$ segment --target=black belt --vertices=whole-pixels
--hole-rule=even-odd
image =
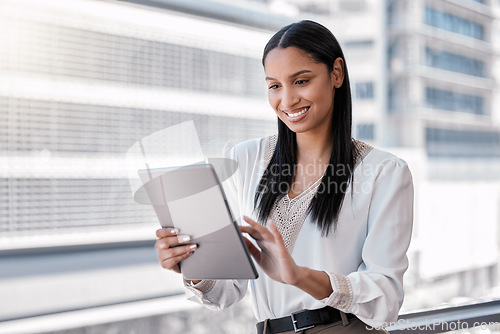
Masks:
[[[266,333],[263,333],[265,320],[256,324],[258,334],[270,334],[284,332],[293,330],[297,332],[312,328],[317,325],[323,325],[332,323],[337,321],[341,321],[342,319],[340,311],[334,308],[328,306],[323,308],[314,310],[304,310],[292,313],[290,316],[268,320],[267,321],[267,326]],[[352,314],[346,314],[347,318],[352,319],[356,317]]]

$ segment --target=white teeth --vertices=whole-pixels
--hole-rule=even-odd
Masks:
[[[291,117],[296,117],[301,115],[305,113],[308,109],[309,108],[304,108],[304,109],[296,113],[292,114],[287,114]]]

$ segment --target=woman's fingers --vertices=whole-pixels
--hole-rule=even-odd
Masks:
[[[185,243],[191,240],[190,236],[186,235],[179,235],[179,230],[175,228],[171,227],[166,227],[156,231],[156,235],[158,239],[156,243],[155,248],[159,249],[168,248],[174,245]]]
[[[181,246],[173,247],[166,249],[160,249],[158,252],[158,256],[164,258],[170,258],[178,256],[183,254],[192,252],[197,249],[197,245],[195,244],[188,244],[190,245],[185,245]]]
[[[277,227],[273,221],[269,221],[269,228],[271,232],[274,236],[277,241],[284,246],[284,241],[280,232]]]
[[[248,217],[249,216],[244,216],[243,219],[253,227],[258,228],[263,227],[262,225]]]
[[[243,237],[243,239],[250,253],[254,259],[258,262],[259,262],[261,257],[261,253],[259,249],[249,240],[245,237]]]
[[[173,247],[166,249],[158,249],[158,257],[161,263],[161,266],[166,269],[170,269],[174,270],[178,263],[188,257],[196,250],[197,246],[196,244],[187,245],[183,246]]]
[[[197,246],[196,244],[180,245],[188,242],[192,239],[187,235],[179,235],[179,230],[172,227],[166,227],[156,231],[156,235],[158,238],[154,247],[158,250],[158,257],[163,268],[175,271],[175,272],[180,273],[178,263],[192,255]]]
[[[248,233],[252,238],[256,240],[260,247],[260,242],[265,241],[277,242],[284,246],[284,242],[281,234],[275,224],[270,220],[268,224],[268,228],[254,221],[248,217],[244,215],[244,220],[250,224],[250,226],[240,226],[240,230],[244,233]]]
[[[173,258],[170,258],[160,261],[161,266],[165,269],[172,270],[177,273],[181,273],[178,263],[192,255],[192,251],[191,253],[184,253]]]
[[[250,226],[239,226],[240,230],[242,233],[246,233],[250,235],[253,239],[258,240],[262,240],[263,238],[258,231],[254,228]]]
[[[254,221],[248,217],[244,215],[244,220],[251,226],[240,226],[240,230],[244,233],[248,233],[253,238],[256,240],[268,240],[272,236],[269,231],[266,227]]]
[[[185,243],[191,240],[190,236],[184,235],[177,235],[179,236],[175,236],[165,237],[161,238],[156,241],[155,248],[159,250],[160,249],[166,249],[179,244]]]
[[[177,235],[179,232],[179,230],[173,227],[167,227],[159,229],[156,231],[156,235],[158,238],[162,238]]]

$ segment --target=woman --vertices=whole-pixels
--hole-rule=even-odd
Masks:
[[[248,284],[252,290],[258,333],[278,333],[297,330],[306,333],[372,333],[396,320],[403,300],[403,275],[408,266],[406,254],[411,236],[413,208],[413,190],[411,174],[405,161],[351,138],[351,100],[349,79],[342,50],[332,33],[320,24],[310,21],[302,21],[283,28],[271,38],[265,48],[262,61],[265,70],[269,101],[278,117],[278,135],[241,143],[232,148],[227,155],[240,164],[227,195],[237,199],[244,213],[256,215],[252,218],[244,217],[247,224],[240,229],[250,237],[244,240],[259,267],[260,276],[256,281],[207,280],[186,282],[189,298],[214,309],[226,308],[244,297]],[[192,254],[194,246],[174,247],[179,241],[175,230],[162,229],[157,232],[159,257],[164,268],[179,272],[178,263]]]

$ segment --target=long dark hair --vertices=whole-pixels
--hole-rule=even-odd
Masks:
[[[342,86],[335,91],[332,125],[332,150],[329,163],[317,191],[308,208],[313,220],[324,235],[328,235],[332,227],[336,229],[339,214],[348,185],[353,182],[353,171],[357,152],[351,136],[352,118],[352,108],[349,78],[342,49],[334,36],[327,28],[316,22],[305,20],[284,27],[271,38],[265,47],[262,59],[263,66],[269,52],[276,48],[285,48],[293,46],[304,51],[316,62],[326,64],[329,72],[333,71],[334,60],[339,57],[344,60],[344,80]],[[274,203],[287,194],[292,184],[297,164],[297,149],[296,134],[292,131],[278,118],[278,140],[272,157],[261,179],[254,198],[254,204],[259,220],[264,222],[268,219]]]

